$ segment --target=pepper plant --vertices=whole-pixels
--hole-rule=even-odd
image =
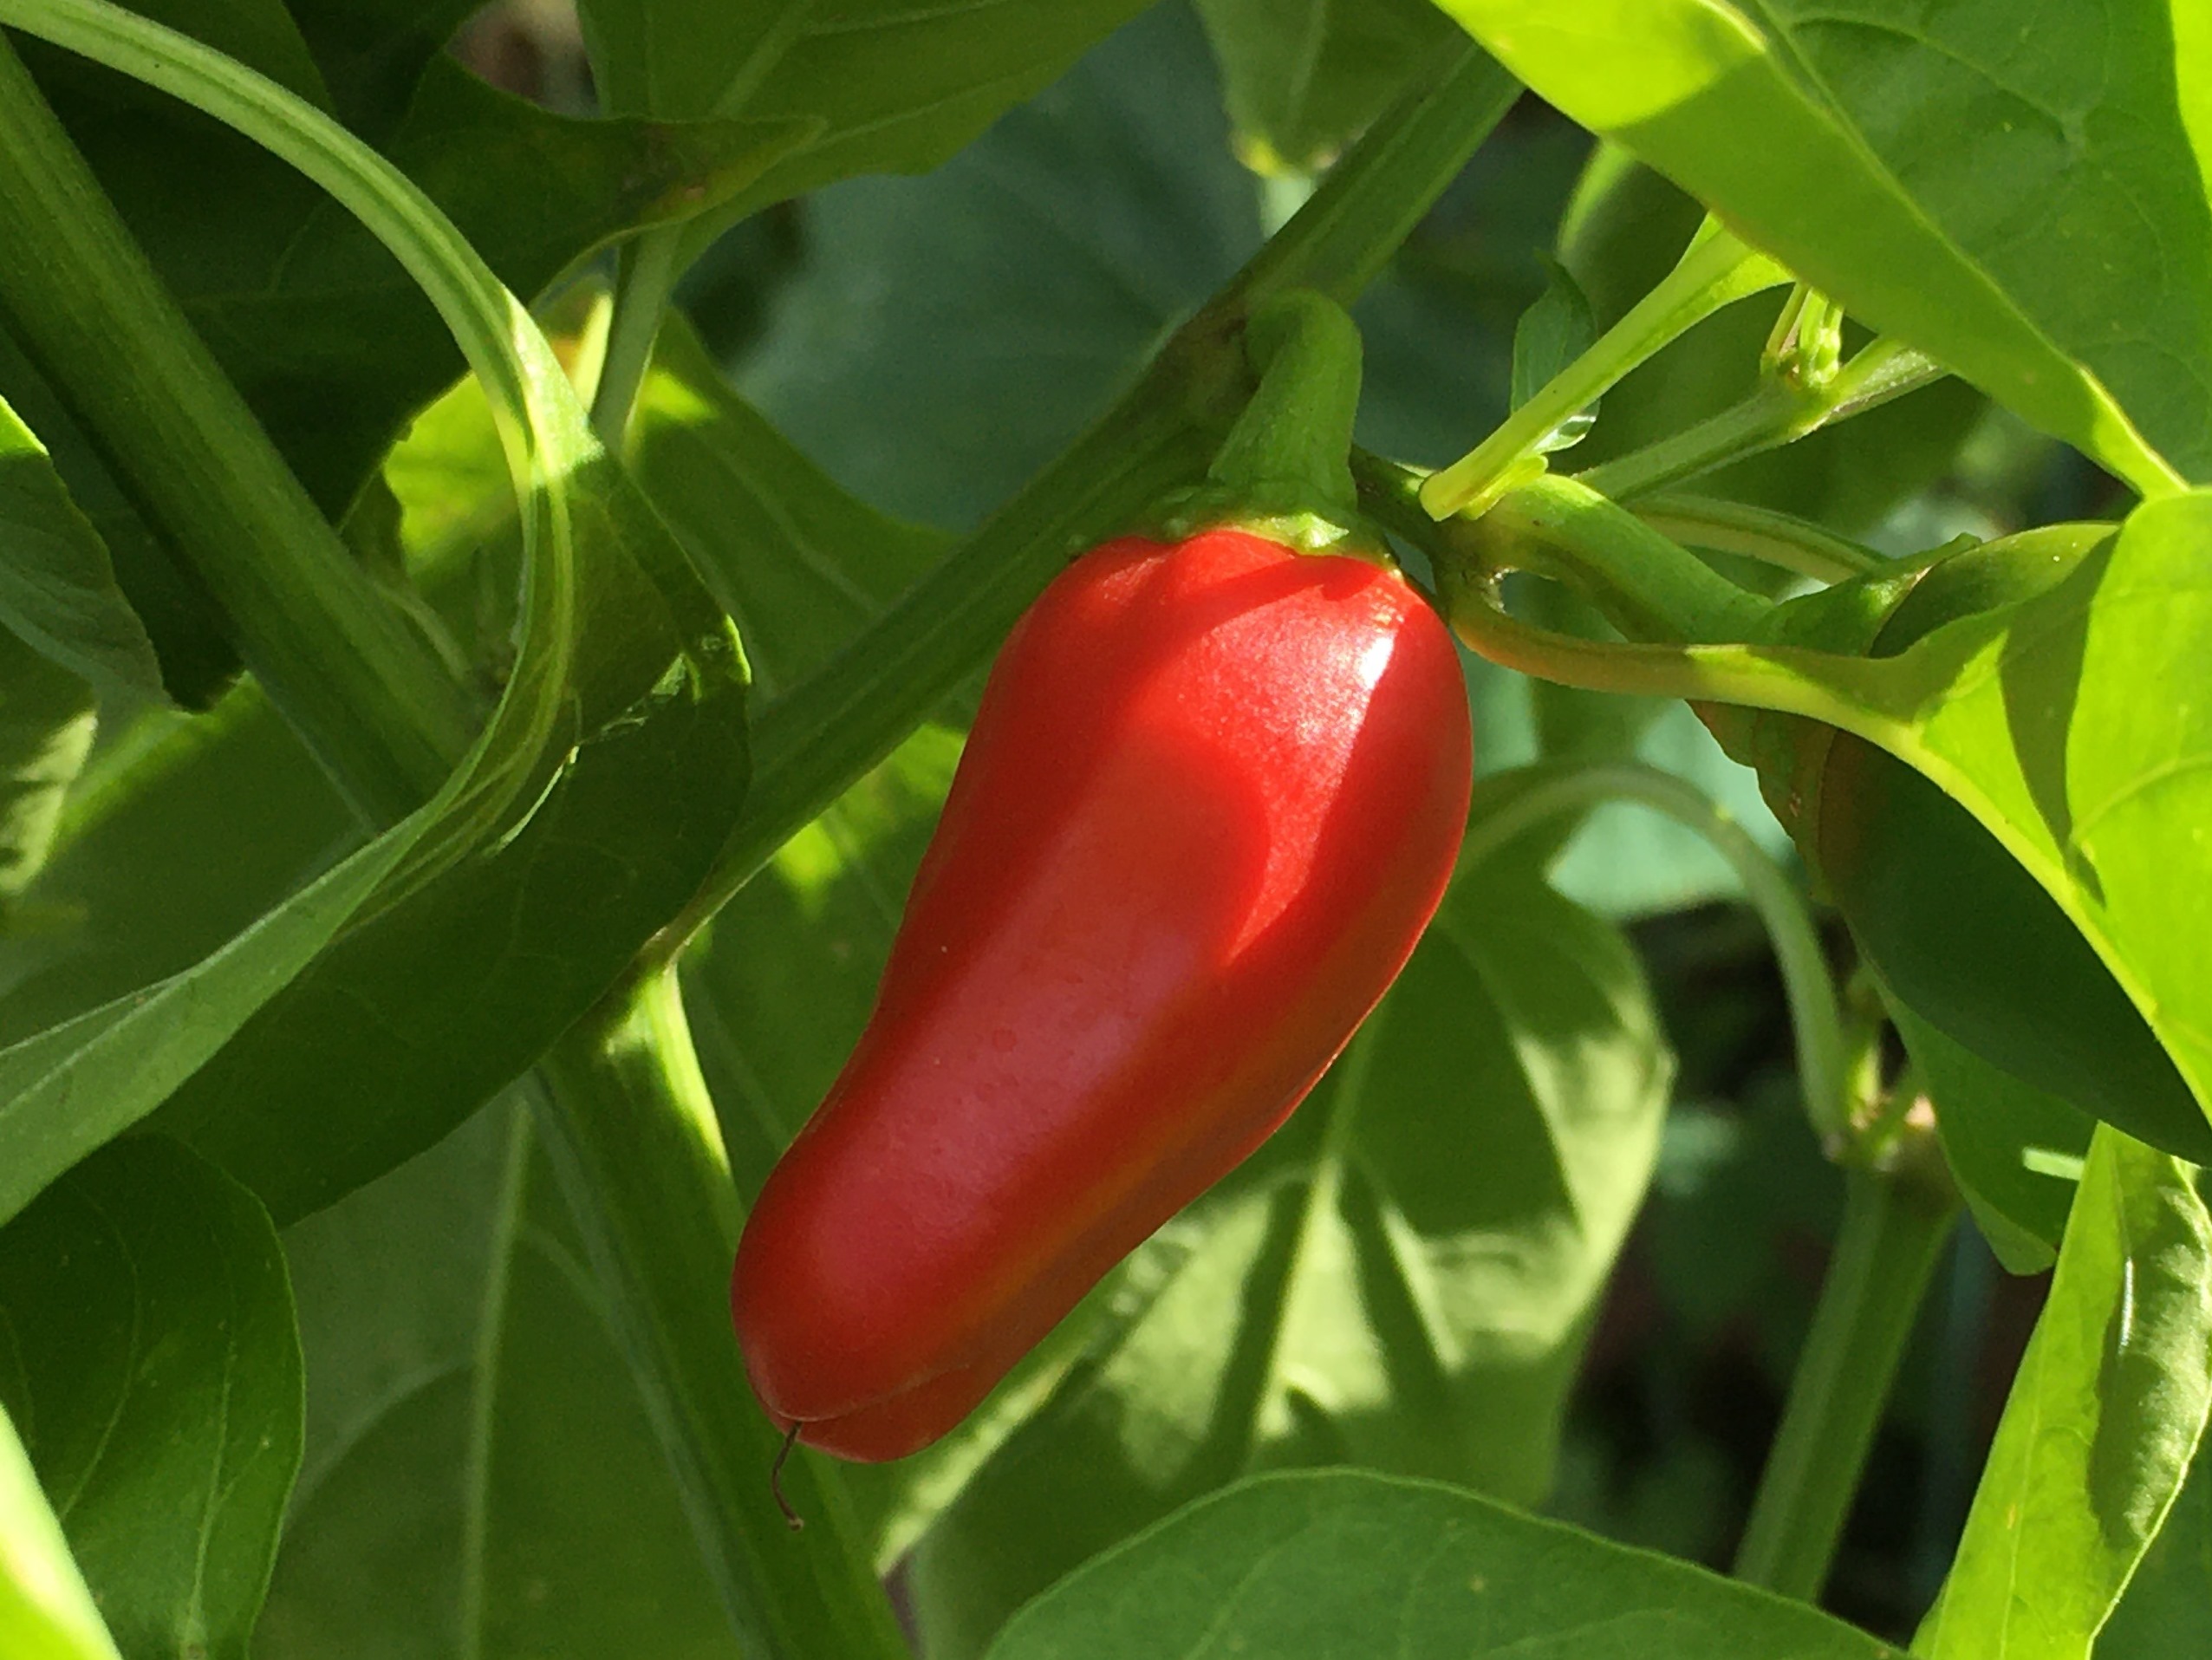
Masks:
[[[579,0],[589,107],[556,111],[494,89],[446,49],[473,6],[355,0],[0,0],[0,1654],[46,1657],[1174,1655],[2190,1656],[2212,1644],[2212,1478],[2192,1474],[2212,1394],[2212,29],[2186,3],[1871,0],[1848,16],[1785,0],[1370,0],[1370,3]],[[1478,770],[1451,887],[1401,975],[1283,1129],[1132,1252],[924,1452],[862,1466],[793,1445],[753,1397],[728,1312],[730,1264],[751,1201],[855,1045],[998,646],[1069,561],[1189,504],[1289,399],[1261,318],[1339,308],[1365,335],[1366,386],[1329,381],[1319,449],[1363,545],[1389,548],[1461,641]],[[1638,1548],[1571,1494],[1573,1389],[1649,1186],[1691,1149],[1667,1027],[1627,924],[1738,893],[1771,935],[1795,1047],[1793,1147],[1838,1166],[1841,1219],[1728,1573]],[[1973,1245],[2048,1289],[1932,1579],[1896,1629],[1870,1632],[1818,1606],[1930,1285]],[[1747,1203],[1727,1251],[1754,1264],[1771,1248]]]

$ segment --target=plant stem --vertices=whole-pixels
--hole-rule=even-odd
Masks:
[[[1878,554],[1792,515],[1720,498],[1669,495],[1641,501],[1634,509],[1636,518],[1679,544],[1753,557],[1829,584],[1881,571],[1888,563]]]
[[[1422,491],[1422,505],[1438,520],[1465,511],[1480,513],[1494,497],[1500,483],[1518,477],[1543,439],[1564,422],[1588,407],[1628,373],[1697,322],[1733,302],[1789,279],[1783,269],[1709,220],[1670,273],[1588,349],[1544,386],[1466,457],[1428,478]]]
[[[1824,385],[1804,383],[1786,375],[1767,376],[1746,400],[1676,434],[1576,475],[1578,481],[1617,500],[1631,500],[1734,460],[1794,441],[1825,426],[1869,410],[1945,374],[1939,363],[1886,336],[1869,343]]]
[[[71,400],[146,514],[227,615],[240,654],[327,771],[367,816],[390,823],[433,795],[467,745],[476,713],[434,648],[342,544],[177,306],[10,47],[0,37],[0,293],[30,355]]]
[[[621,1328],[620,1332],[719,1592],[749,1652],[818,1660],[903,1660],[908,1652],[833,1464],[803,1450],[784,1468],[784,1483],[809,1533],[794,1539],[772,1495],[769,1474],[784,1438],[754,1405],[726,1313],[728,1270],[741,1221],[717,1121],[693,1050],[674,969],[663,967],[618,988],[540,1063],[539,1120],[551,1155]]]
[[[1441,56],[1416,74],[1399,99],[1339,160],[1298,211],[1260,250],[1220,297],[1225,301],[1307,286],[1348,307],[1378,274],[1520,94],[1521,86],[1470,39],[1456,53]]]
[[[591,407],[591,422],[602,442],[611,452],[621,455],[636,398],[649,368],[654,342],[677,281],[686,226],[680,223],[652,227],[623,246],[619,253],[611,322],[602,365]]]
[[[1476,806],[1457,865],[1462,872],[1493,856],[1542,821],[1613,801],[1631,802],[1658,812],[1697,833],[1727,861],[1766,930],[1779,963],[1790,1010],[1801,1090],[1814,1132],[1824,1146],[1834,1144],[1848,1129],[1850,1078],[1838,996],[1818,933],[1805,900],[1790,877],[1737,820],[1701,791],[1672,773],[1637,762],[1605,762],[1520,769],[1478,787]],[[1510,789],[1494,806],[1487,804],[1486,791]]]
[[[1848,1169],[1844,1219],[1801,1359],[1792,1379],[1781,1426],[1766,1466],[1734,1568],[1734,1577],[1785,1595],[1814,1600],[1825,1585],[1851,1501],[1931,1273],[1958,1209],[1955,1198],[1947,1203],[1900,1176],[1870,1169]]]
[[[1480,518],[1431,521],[1417,499],[1413,475],[1387,461],[1358,452],[1353,463],[1365,504],[1380,521],[1429,554],[1441,583],[1490,584],[1503,572],[1520,570],[1558,580],[1572,587],[1632,639],[1675,641],[1739,639],[1769,607],[1769,602],[1737,586],[1639,518],[1575,480],[1544,476],[1507,492]]]

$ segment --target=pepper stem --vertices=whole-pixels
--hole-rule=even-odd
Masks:
[[[1259,381],[1252,398],[1233,426],[1208,471],[1208,484],[1265,510],[1309,512],[1343,524],[1356,513],[1356,496],[1349,457],[1361,382],[1362,348],[1357,329],[1342,308],[1312,290],[1293,290],[1271,296],[1254,309],[1246,325],[1246,351]]]

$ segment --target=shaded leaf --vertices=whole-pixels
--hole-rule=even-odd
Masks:
[[[1451,45],[1451,25],[1427,0],[1305,0],[1290,7],[1265,0],[1199,0],[1198,9],[1221,66],[1228,108],[1247,162],[1260,172],[1311,172],[1325,166],[1379,114],[1417,68]]]
[[[731,386],[681,316],[672,316],[659,335],[654,368],[641,391],[630,439],[633,471],[705,581],[739,626],[754,669],[758,697],[770,700],[818,667],[935,562],[951,543],[944,534],[889,518],[849,495],[786,439]]]
[[[1400,1660],[1615,1654],[1649,1660],[1700,1660],[1721,1653],[1780,1660],[1881,1660],[1896,1651],[1818,1611],[1660,1556],[1625,1548],[1448,1487],[1345,1471],[1256,1479],[1198,1505],[1083,1569],[1019,1614],[991,1651],[993,1660],[1069,1660],[1199,1652],[1215,1645],[1255,1660],[1365,1660],[1383,1632]]]
[[[2079,1162],[2086,1155],[2095,1123],[2081,1110],[2000,1069],[1949,1038],[1903,1003],[1890,1003],[1890,1014],[1932,1097],[1945,1159],[1981,1232],[2002,1265],[2014,1273],[2038,1273],[2053,1264],[2074,1193]]]
[[[2184,1166],[2104,1126],[2096,1133],[2048,1297],[2015,1379],[1949,1579],[1913,1647],[1929,1660],[2002,1653],[2017,1660],[2083,1660],[2175,1501],[2203,1431],[2212,1385],[2212,1223]]]
[[[1259,239],[1252,179],[1230,157],[1203,37],[1187,10],[1165,6],[1146,15],[936,173],[921,180],[856,179],[808,203],[809,265],[784,286],[762,344],[738,369],[739,387],[798,447],[874,506],[927,524],[965,529],[980,519],[1085,427],[1168,328],[1231,275]]]
[[[2205,420],[2212,365],[2212,219],[2201,187],[2203,137],[2183,120],[2182,88],[2202,81],[2207,47],[2162,6],[2084,7],[2062,0],[2001,9],[1925,7],[1890,0],[1843,16],[1795,0],[1749,8],[1709,0],[1443,0],[1440,3],[1545,99],[1667,173],[1756,244],[1867,322],[1916,344],[2042,428],[2072,441],[2143,491],[2157,492],[2212,469],[2212,425]],[[2017,50],[2024,29],[2037,49]]]
[[[172,712],[148,712],[102,742],[68,800],[50,858],[27,896],[48,923],[0,941],[0,1041],[13,1043],[184,970],[218,949],[361,843],[365,833],[316,763],[252,682],[244,682],[207,714],[188,719]]]
[[[164,697],[159,662],[144,626],[120,590],[99,532],[77,509],[41,442],[0,398],[0,622],[58,665],[98,686],[158,699]]]
[[[0,1389],[104,1616],[125,1652],[244,1659],[301,1452],[301,1360],[281,1250],[267,1216],[250,1194],[172,1142],[141,1138],[106,1149],[70,1174],[0,1233],[0,1322],[7,1334]]]
[[[771,0],[735,11],[714,0],[582,0],[579,9],[600,97],[613,114],[682,120],[738,116],[819,121],[818,137],[699,226],[693,244],[758,207],[865,173],[925,171],[951,158],[1003,112],[1026,101],[1063,73],[1090,47],[1142,9],[1150,0],[996,0],[915,6],[908,0],[856,0],[824,13],[807,0]]]
[[[282,1221],[327,1203],[437,1141],[525,1068],[608,989],[642,946],[693,894],[732,824],[747,782],[743,668],[721,615],[689,575],[662,524],[619,470],[608,462],[571,480],[572,506],[598,570],[581,609],[577,663],[541,791],[524,816],[472,858],[447,864],[349,931],[247,1019],[236,1037],[164,1106],[157,1122],[252,1185]]]
[[[412,1351],[416,1362],[348,1433],[303,1494],[287,1533],[257,1652],[263,1659],[446,1655],[457,1633],[465,1650],[585,1660],[634,1648],[683,1660],[738,1653],[569,1215],[517,1103],[483,1115],[466,1135],[297,1229],[287,1249],[334,1298],[319,1311],[324,1344],[310,1350],[310,1394],[322,1385],[369,1404],[343,1366],[366,1347],[347,1327],[350,1316]],[[408,1239],[421,1227],[452,1237],[457,1227],[475,1236],[452,1261],[439,1262]],[[342,1253],[366,1248],[378,1260],[348,1264]],[[457,1199],[475,1213],[466,1222],[447,1214]]]

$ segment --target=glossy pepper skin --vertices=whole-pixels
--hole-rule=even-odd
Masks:
[[[1461,669],[1444,626],[1401,576],[1363,558],[1298,553],[1247,531],[1220,529],[1172,545],[1129,537],[1091,550],[1054,582],[1014,631],[993,668],[939,828],[919,870],[866,1032],[830,1093],[772,1173],[746,1225],[732,1278],[732,1314],[752,1383],[770,1414],[811,1446],[857,1461],[903,1456],[946,1433],[1122,1255],[1261,1143],[1304,1096],[1402,966],[1446,888],[1465,824],[1473,758]]]

